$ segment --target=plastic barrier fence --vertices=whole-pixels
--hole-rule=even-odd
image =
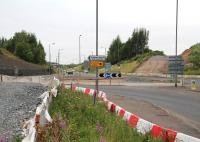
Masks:
[[[165,128],[156,124],[154,124],[141,118],[136,115],[129,112],[112,102],[106,99],[106,93],[102,91],[99,91],[98,96],[99,99],[104,102],[106,108],[112,113],[114,113],[126,121],[132,127],[137,129],[137,131],[143,134],[149,133],[154,137],[163,139],[163,141],[168,142],[200,142],[200,139],[184,134],[167,128]],[[74,85],[72,86],[72,90],[76,91],[80,91],[91,96],[92,96],[97,92],[93,89],[80,87],[78,87]]]

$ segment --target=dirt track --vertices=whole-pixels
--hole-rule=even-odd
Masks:
[[[154,56],[152,57],[148,60],[143,63],[136,71],[135,73],[143,73],[147,74],[154,73],[162,73],[166,74],[168,71],[168,57],[166,56]]]

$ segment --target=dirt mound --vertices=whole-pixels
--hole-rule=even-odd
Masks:
[[[142,73],[146,74],[155,73],[161,73],[166,74],[168,71],[168,57],[166,56],[154,56],[152,57],[146,61],[141,65],[140,66],[135,72],[136,73]]]
[[[45,75],[46,73],[44,72],[47,72],[45,67],[38,65],[30,63],[27,62],[23,60],[18,58],[11,53],[9,52],[5,49],[0,49],[1,54],[0,55],[0,74],[13,75],[14,75],[14,70],[17,68],[22,75],[32,75],[43,74],[43,71]]]
[[[190,53],[191,55],[192,49],[191,48],[189,49],[187,49],[181,54],[182,58],[186,64],[189,63],[189,58],[188,60]]]

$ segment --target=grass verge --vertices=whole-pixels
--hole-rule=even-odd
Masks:
[[[85,95],[79,92],[73,92],[70,90],[59,91],[57,98],[54,98],[51,104],[49,109],[50,113],[54,120],[53,124],[45,127],[46,131],[40,136],[40,141],[57,142],[99,142],[157,142],[162,141],[154,139],[149,135],[142,135],[136,132],[131,126],[127,125],[125,121],[115,115],[111,113],[106,110],[103,103],[99,102],[94,106],[92,103],[92,97]]]
[[[189,70],[185,70],[184,73],[186,75],[200,75],[200,69],[195,69],[197,70],[193,69],[187,69]]]

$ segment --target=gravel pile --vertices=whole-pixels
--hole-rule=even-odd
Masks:
[[[10,140],[15,136],[21,135],[22,129],[21,130],[22,122],[25,118],[27,120],[30,118],[34,116],[36,107],[41,103],[41,100],[37,98],[44,92],[49,88],[43,86],[39,84],[31,83],[0,83],[0,140],[5,138],[9,140]]]

